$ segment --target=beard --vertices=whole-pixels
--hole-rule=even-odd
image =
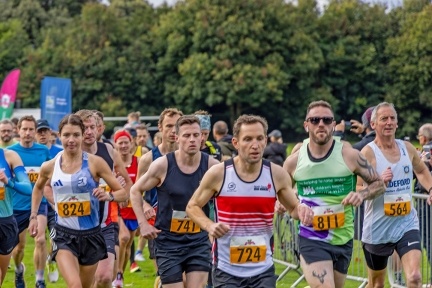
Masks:
[[[320,137],[315,134],[312,134],[311,136],[311,140],[315,143],[319,145],[324,145],[328,143],[332,138],[333,136],[327,132],[326,133],[324,137]]]
[[[11,141],[12,137],[13,136],[2,136],[1,138],[2,142],[7,143]]]

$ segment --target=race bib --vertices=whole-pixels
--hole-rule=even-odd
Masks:
[[[26,172],[30,181],[32,184],[36,183],[37,180],[39,176],[40,168],[41,167],[25,167]]]
[[[106,183],[104,179],[100,178],[99,183],[99,187],[105,190],[105,192],[109,193],[111,190],[111,189],[107,183]]]
[[[409,194],[400,194],[398,195],[384,195],[384,212],[386,216],[404,216],[410,213],[411,209],[411,198]]]
[[[185,234],[187,233],[192,234],[201,232],[201,230],[199,226],[190,219],[187,215],[185,211],[179,211],[173,210],[172,218],[170,228],[170,232],[181,234]]]
[[[0,200],[5,200],[5,190],[4,183],[0,181]]]
[[[75,217],[86,216],[90,215],[91,210],[90,207],[91,204],[90,199],[90,193],[80,193],[78,194],[62,194],[58,195],[57,204],[58,212],[57,210],[59,216],[64,218],[71,217]]]
[[[256,263],[266,261],[266,254],[267,248],[265,238],[262,236],[239,236],[237,237],[232,237],[230,241],[230,263],[235,264]]]
[[[319,231],[333,229],[341,227],[344,225],[345,218],[344,207],[342,204],[335,204],[337,205],[320,206],[314,207],[310,207],[314,210],[313,225],[313,229]]]

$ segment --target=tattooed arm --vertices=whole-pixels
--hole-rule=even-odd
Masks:
[[[372,150],[368,145],[362,149],[361,153],[357,152],[357,157],[355,157],[355,162],[356,166],[353,172],[359,176],[363,182],[368,185],[363,185],[363,189],[359,189],[357,192],[361,194],[365,200],[369,200],[374,198],[384,193],[386,188],[386,186],[383,180],[374,168],[376,165],[374,152]]]

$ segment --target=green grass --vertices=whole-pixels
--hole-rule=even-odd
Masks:
[[[125,287],[153,287],[154,280],[154,276],[152,276],[155,272],[152,264],[150,260],[147,260],[139,263],[141,270],[140,272],[132,273],[129,272],[129,265],[125,272]],[[34,239],[29,237],[28,237],[25,251],[24,262],[26,269],[25,278],[27,287],[34,287],[35,279],[35,274],[33,262]],[[277,287],[289,287],[298,279],[299,275],[296,271],[291,271],[278,283]],[[12,268],[8,270],[8,271],[4,282],[2,288],[14,288],[14,269]],[[67,287],[61,276],[60,277],[58,282],[54,283],[49,283],[47,280],[47,276],[45,272],[47,286],[54,287],[65,288]],[[276,264],[276,269],[278,275],[284,270],[284,266]],[[354,281],[353,284],[347,283],[346,287],[358,287]],[[307,283],[303,280],[298,287],[303,287],[307,286]],[[145,252],[145,258],[148,259],[148,251],[146,247]]]

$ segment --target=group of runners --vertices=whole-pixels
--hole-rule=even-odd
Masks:
[[[124,272],[136,230],[146,239],[163,287],[276,287],[276,277],[273,259],[273,221],[275,211],[286,212],[299,221],[298,231],[301,267],[310,287],[344,287],[353,248],[355,207],[365,203],[365,216],[362,236],[363,248],[368,268],[369,287],[384,287],[387,259],[395,250],[401,258],[408,287],[421,287],[421,243],[418,219],[411,195],[413,172],[423,187],[430,187],[427,203],[431,205],[432,177],[412,144],[395,138],[398,119],[394,105],[384,102],[376,105],[371,114],[371,126],[376,132],[376,139],[359,151],[332,136],[336,123],[331,104],[321,100],[309,103],[303,126],[308,136],[297,151],[286,159],[283,167],[263,159],[263,151],[266,146],[268,125],[265,119],[256,115],[242,115],[235,121],[232,131],[232,144],[236,150],[235,157],[221,157],[219,149],[206,145],[210,127],[210,115],[202,112],[184,116],[179,109],[167,108],[161,113],[158,124],[162,137],[160,144],[139,157],[134,155],[137,147],[133,147],[133,136],[127,128],[114,133],[114,146],[97,140],[104,116],[89,110],[81,110],[62,119],[58,129],[63,151],[39,163],[38,168],[30,170],[14,149],[1,150],[0,191],[0,269],[2,282],[13,250],[20,247],[22,233],[26,228],[42,247],[46,226],[47,206],[55,210],[55,221],[50,233],[53,244],[50,253],[68,287],[123,287]],[[25,272],[21,258],[14,256],[16,279]],[[38,277],[35,287],[42,287],[42,279]],[[38,263],[35,259],[36,271],[40,270]]]

